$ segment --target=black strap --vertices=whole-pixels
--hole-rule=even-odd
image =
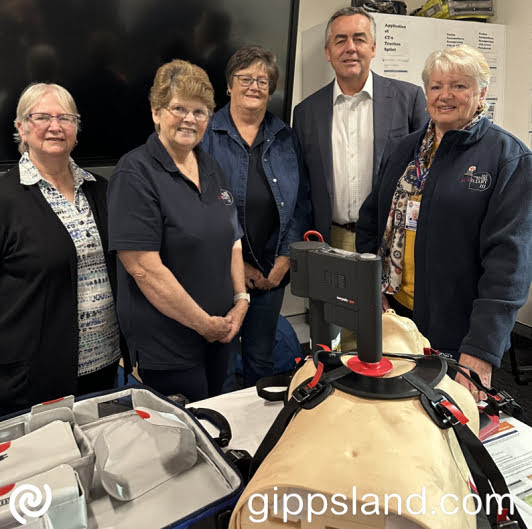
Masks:
[[[229,443],[232,437],[231,428],[226,418],[219,412],[215,410],[204,408],[192,408],[190,407],[186,409],[191,412],[198,420],[205,420],[214,426],[219,430],[219,436],[213,439],[221,448],[226,447]]]
[[[476,372],[466,366],[459,364],[455,359],[446,359],[449,369],[459,373],[476,386],[478,390],[484,392],[486,396],[488,404],[484,409],[487,414],[499,416],[500,411],[517,418],[521,418],[523,411],[521,407],[507,391],[499,391],[493,387],[489,387],[484,386]],[[470,372],[464,371],[465,368]]]
[[[504,497],[502,501],[502,507],[508,510],[507,515],[510,520],[516,522],[521,529],[528,529],[521,517],[516,507],[512,515],[510,511],[510,493],[503,476],[487,450],[474,433],[465,425],[458,423],[452,425],[467,463],[470,469],[481,500],[491,525],[493,529],[499,528],[497,520],[497,504],[492,497],[489,506],[487,503],[488,495],[491,496],[495,494],[499,497]]]
[[[300,404],[292,397],[284,406],[278,415],[258,448],[250,464],[249,479],[251,479],[258,468],[276,444],[284,432],[288,424],[296,413],[300,408]]]
[[[434,410],[440,414],[440,420],[435,420],[430,411],[429,414],[440,428],[452,427],[456,435],[465,459],[472,474],[477,487],[479,496],[492,528],[496,529],[500,526],[497,520],[497,512],[492,509],[494,498],[492,498],[489,506],[487,502],[488,497],[495,494],[499,497],[510,494],[505,481],[499,469],[482,443],[466,424],[462,424],[457,416],[448,408],[443,403],[448,400],[461,411],[456,404],[447,394],[440,390],[431,387],[413,373],[404,373],[402,377],[415,387],[422,395],[421,401],[425,397],[429,400]],[[510,513],[510,503],[508,497],[504,497],[502,505],[503,508],[508,509],[507,515],[510,520],[516,522],[520,528],[527,529],[516,508],[513,514]]]
[[[336,380],[352,372],[349,368],[343,366],[322,375],[318,382],[312,387],[308,387],[314,378],[309,378],[294,389],[291,397],[277,416],[257,450],[250,464],[250,470],[249,479],[251,479],[258,468],[280,439],[288,424],[301,407],[316,399],[325,391],[332,391],[331,383]]]
[[[456,360],[452,358],[445,358],[449,368],[453,371],[457,372],[461,374],[469,380],[476,386],[480,389],[480,387],[485,388],[481,380],[479,375],[470,367],[464,364],[461,364]]]
[[[283,401],[291,380],[291,375],[280,375],[282,374],[261,378],[256,384],[257,392],[258,396],[270,402]],[[265,388],[284,387],[285,389],[281,391],[270,391]]]
[[[407,372],[402,375],[403,378],[415,388],[423,394],[425,394],[431,401],[436,402],[440,402],[442,399],[442,395],[434,388],[425,382],[420,378],[411,372]]]

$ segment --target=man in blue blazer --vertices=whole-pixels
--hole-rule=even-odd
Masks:
[[[402,137],[422,127],[428,119],[425,108],[426,100],[421,88],[413,84],[383,77],[370,71],[370,63],[375,54],[375,22],[372,16],[362,8],[348,7],[335,12],[327,23],[325,53],[336,74],[335,80],[308,97],[295,108],[293,126],[300,143],[307,173],[309,177],[315,228],[334,246],[354,251],[355,225],[359,209],[374,184],[385,153],[394,139]]]

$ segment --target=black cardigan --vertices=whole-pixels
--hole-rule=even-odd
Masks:
[[[77,380],[78,359],[77,255],[74,244],[69,234],[42,194],[38,185],[21,185],[18,165],[0,177],[0,415],[23,409],[36,403],[75,393]],[[85,181],[82,186],[92,211],[100,235],[112,291],[116,293],[116,257],[108,253],[106,180],[95,174],[96,182]],[[122,347],[127,372],[130,368],[127,351]]]

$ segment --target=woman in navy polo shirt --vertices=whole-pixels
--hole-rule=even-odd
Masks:
[[[129,346],[133,363],[137,363],[143,382],[164,394],[182,393],[194,401],[220,393],[226,370],[229,344],[238,331],[248,308],[249,298],[246,293],[240,236],[233,195],[229,192],[218,164],[198,146],[214,107],[214,93],[207,75],[201,68],[181,60],[175,60],[159,67],[150,94],[150,100],[155,130],[145,144],[125,155],[119,162],[110,180],[109,193],[109,228],[110,248],[119,252],[118,305],[119,320]]]

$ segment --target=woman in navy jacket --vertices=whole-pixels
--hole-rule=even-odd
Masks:
[[[308,214],[308,202],[305,198],[306,186],[300,177],[299,152],[294,133],[287,125],[267,110],[268,99],[275,90],[279,74],[274,55],[259,46],[247,46],[238,50],[231,58],[226,69],[226,79],[231,102],[215,114],[205,134],[202,145],[221,165],[236,201],[239,221],[244,231],[243,250],[247,288],[251,296],[250,306],[241,330],[241,343],[243,358],[244,386],[253,385],[261,377],[271,375],[273,367],[272,350],[285,287],[288,282],[289,256],[289,245],[302,237]]]
[[[410,315],[435,348],[477,371],[486,385],[490,383],[492,366],[498,367],[509,342],[517,311],[526,301],[531,279],[532,245],[532,153],[515,137],[489,122],[485,100],[490,74],[489,66],[481,53],[467,45],[432,53],[427,60],[423,74],[430,121],[425,129],[403,138],[389,157],[376,186],[362,207],[357,228],[357,249],[361,252],[378,252],[383,260],[383,308],[389,304],[399,313]],[[470,389],[478,401],[478,391],[459,374],[456,380]]]

